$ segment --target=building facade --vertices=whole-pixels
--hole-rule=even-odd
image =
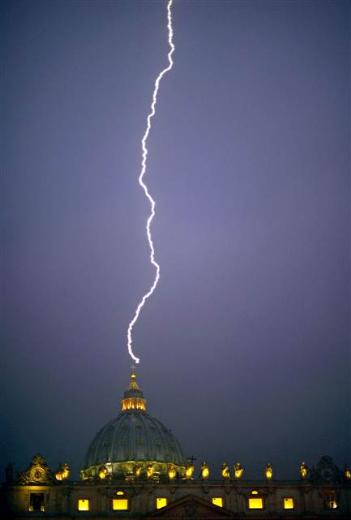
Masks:
[[[272,466],[267,463],[264,479],[257,481],[246,480],[244,470],[240,463],[236,463],[231,471],[225,462],[221,468],[221,480],[211,480],[210,469],[205,462],[201,466],[199,475],[195,475],[194,465],[184,457],[180,444],[171,432],[159,421],[147,413],[144,396],[137,383],[135,371],[132,370],[129,387],[122,398],[120,415],[102,427],[89,446],[81,473],[81,481],[71,481],[68,464],[63,464],[56,472],[52,472],[41,455],[36,455],[27,469],[15,479],[9,467],[1,492],[1,518],[25,519],[30,518],[72,519],[135,518],[152,518],[157,517],[191,519],[228,517],[233,518],[271,519],[303,517],[307,519],[351,518],[351,471],[346,468],[340,470],[329,457],[323,457],[315,467],[309,468],[301,462],[299,480],[291,481],[275,480]]]

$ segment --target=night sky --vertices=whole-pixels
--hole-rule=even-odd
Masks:
[[[346,1],[272,0],[174,1],[174,67],[161,84],[157,111],[149,141],[148,183],[158,206],[152,230],[161,271],[161,282],[134,329],[135,354],[141,357],[137,377],[148,401],[148,411],[172,429],[187,455],[208,461],[214,473],[224,461],[243,463],[247,477],[261,477],[264,465],[271,461],[277,478],[297,478],[300,461],[315,465],[322,455],[330,455],[340,467],[350,462],[350,129],[350,3]],[[35,452],[43,453],[52,469],[65,460],[72,466],[76,478],[88,446],[98,429],[119,412],[119,401],[128,383],[131,361],[126,350],[126,330],[140,296],[149,288],[153,278],[144,226],[149,207],[137,182],[141,156],[140,140],[144,132],[155,77],[167,63],[166,3],[158,1],[11,0],[1,2],[1,128],[2,200],[1,204],[2,334],[2,467],[11,460],[18,470],[26,468]]]

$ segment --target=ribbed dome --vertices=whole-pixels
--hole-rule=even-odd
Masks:
[[[129,385],[121,402],[121,411],[119,415],[107,423],[96,435],[88,449],[81,474],[83,479],[97,477],[102,473],[102,478],[106,475],[119,478],[123,474],[129,478],[133,475],[137,476],[148,471],[156,475],[167,474],[170,467],[174,467],[179,476],[185,472],[186,462],[179,443],[170,430],[163,425],[160,421],[146,413],[146,401],[137,383],[135,371],[133,368]]]
[[[173,463],[179,465],[185,465],[185,460],[178,442],[171,432],[158,420],[145,412],[134,410],[130,410],[119,414],[117,418],[113,419],[100,430],[95,437],[88,450],[85,461],[85,467],[101,465],[107,462],[138,461],[151,461]]]

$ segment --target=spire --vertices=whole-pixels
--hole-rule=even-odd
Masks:
[[[136,390],[140,391],[140,389],[136,380],[136,372],[135,367],[133,364],[131,367],[130,382],[129,386],[129,390]]]
[[[144,398],[143,393],[140,389],[136,379],[136,373],[135,366],[132,366],[131,369],[130,380],[128,388],[124,393],[124,397],[121,401],[121,411],[135,410],[142,411],[146,411],[146,401]]]

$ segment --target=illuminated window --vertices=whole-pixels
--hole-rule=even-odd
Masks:
[[[160,509],[168,505],[168,499],[164,497],[157,497],[156,500],[156,509]]]
[[[263,498],[259,496],[258,495],[258,491],[254,490],[251,492],[251,496],[248,499],[248,505],[249,509],[263,509]]]
[[[283,505],[284,509],[294,509],[294,498],[290,497],[284,497],[283,500]]]
[[[211,503],[219,507],[223,507],[223,498],[221,497],[212,497],[211,501],[213,502]]]
[[[90,509],[90,500],[88,499],[78,499],[78,511],[89,511]]]
[[[45,511],[44,502],[44,493],[30,493],[30,498],[29,511],[34,512],[43,512]]]
[[[124,511],[128,510],[129,505],[128,503],[128,499],[124,498],[118,498],[112,500],[112,509],[115,511]]]

